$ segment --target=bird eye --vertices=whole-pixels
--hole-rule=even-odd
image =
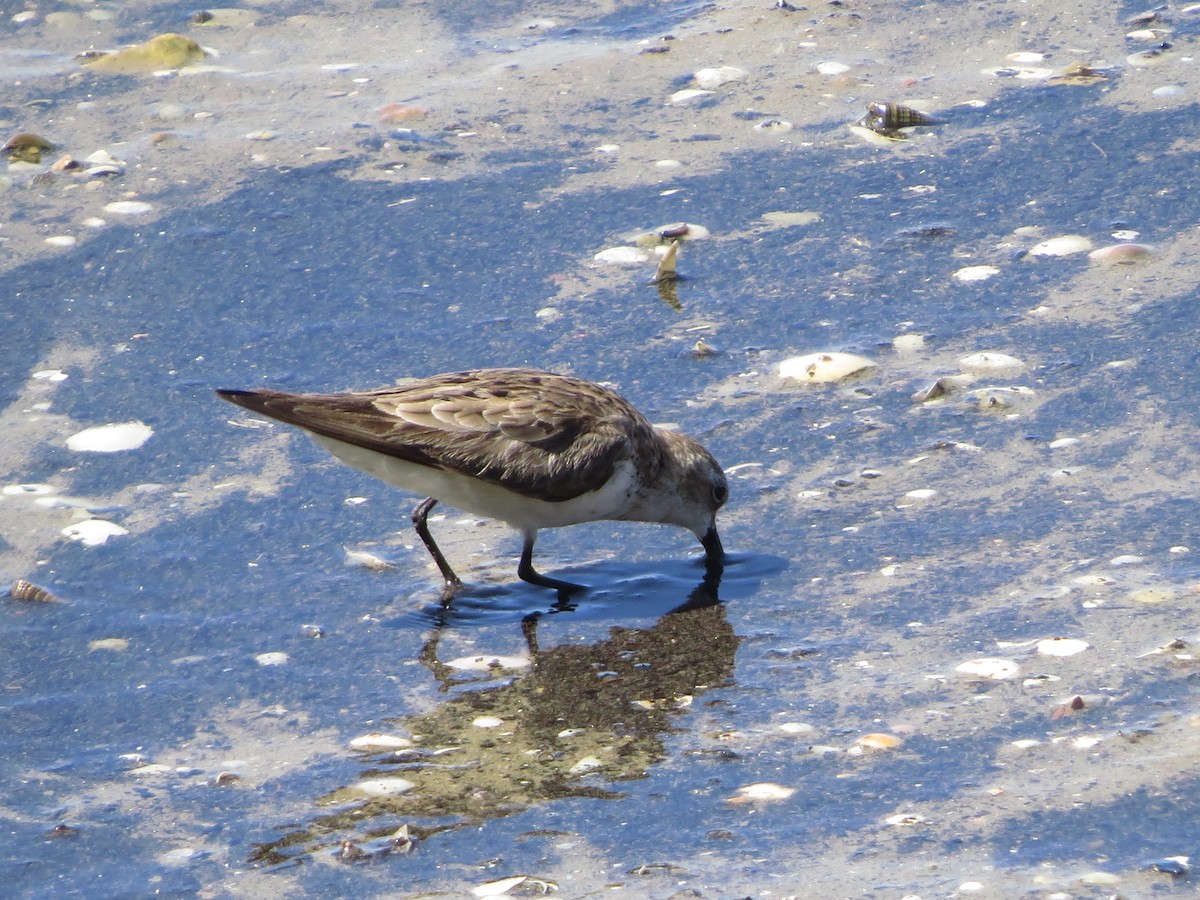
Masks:
[[[726,484],[718,484],[713,486],[713,498],[717,504],[723,504],[726,500],[728,496],[728,489]]]

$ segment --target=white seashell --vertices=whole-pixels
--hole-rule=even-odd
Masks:
[[[1041,741],[1034,739],[1020,739],[1010,742],[1010,745],[1016,749],[1021,750],[1027,750],[1040,745]]]
[[[920,814],[910,813],[908,814],[895,814],[886,818],[883,822],[887,825],[897,827],[907,827],[922,824],[928,820]]]
[[[1048,58],[1049,54],[1043,52],[1023,51],[1009,53],[1005,58],[1006,62],[1018,65],[1035,65],[1043,62]]]
[[[472,720],[471,724],[476,727],[485,728],[493,728],[498,727],[504,724],[504,720],[500,718],[492,716],[481,716]]]
[[[255,660],[258,665],[266,667],[284,665],[289,661],[289,657],[286,652],[276,651],[271,652],[265,652],[255,656]]]
[[[774,119],[770,119],[754,124],[753,130],[762,132],[775,133],[786,133],[792,131],[794,127],[792,123],[784,120]]]
[[[802,734],[806,735],[815,733],[816,729],[811,724],[794,722],[786,722],[779,725],[779,729],[788,734]]]
[[[366,551],[357,551],[344,547],[345,561],[347,565],[361,566],[365,568],[377,571],[387,570],[394,567],[392,563],[377,555]]]
[[[1038,641],[1036,645],[1037,652],[1042,655],[1063,657],[1075,655],[1087,649],[1090,645],[1085,641],[1080,639],[1060,638],[1052,638]]]
[[[596,262],[608,264],[631,266],[646,263],[652,258],[650,253],[638,247],[623,246],[606,249],[596,254],[592,259]]]
[[[1180,96],[1184,94],[1184,88],[1178,85],[1163,85],[1152,90],[1151,95],[1158,98]]]
[[[672,105],[685,105],[689,103],[695,102],[705,97],[714,95],[714,92],[710,90],[694,89],[685,89],[674,92],[668,99],[668,103]]]
[[[136,215],[150,212],[153,208],[152,204],[142,201],[125,200],[107,203],[104,208],[107,212],[118,215]]]
[[[413,743],[410,739],[399,736],[374,732],[354,738],[349,743],[350,749],[375,752],[402,749],[412,747]]]
[[[379,777],[381,778],[365,779],[351,785],[352,789],[360,793],[378,797],[399,795],[412,789],[416,786],[414,782],[400,777]]]
[[[116,423],[85,429],[69,437],[66,442],[68,448],[75,451],[109,453],[136,449],[142,446],[154,433],[152,428],[139,421]]]
[[[86,546],[98,546],[104,544],[110,537],[128,534],[128,530],[110,521],[92,518],[77,522],[62,529],[60,533],[71,540],[79,542]]]
[[[787,358],[779,363],[778,372],[781,377],[804,382],[819,383],[832,383],[876,366],[875,362],[865,357],[855,354],[833,351]]]
[[[55,490],[50,484],[36,483],[23,483],[19,484],[5,485],[0,493],[6,496],[14,496],[23,495],[38,496],[52,494]]]
[[[447,667],[457,671],[477,671],[510,670],[520,669],[529,667],[530,661],[529,657],[494,655],[477,655],[456,658],[443,664]]]
[[[36,380],[55,382],[66,380],[69,376],[60,370],[55,369],[53,370],[41,370],[33,373],[30,377]]]
[[[654,161],[654,166],[659,169],[667,170],[681,168],[683,164],[681,161],[673,159],[663,159]]]
[[[519,886],[530,880],[528,876],[513,876],[478,885],[470,890],[475,897],[491,897],[504,895],[514,888]]]
[[[996,680],[1002,680],[1014,677],[1019,673],[1019,666],[1015,661],[1001,658],[990,658],[986,657],[972,659],[958,665],[954,670],[960,674]]]
[[[96,650],[106,650],[120,652],[127,650],[129,645],[129,640],[125,638],[106,638],[89,641],[88,646],[89,651]]]
[[[44,239],[45,244],[55,247],[64,248],[75,247],[78,241],[76,237],[69,235],[55,235]]]
[[[823,61],[816,66],[816,71],[820,74],[828,76],[835,76],[843,74],[850,70],[851,66],[835,61]]]
[[[1056,257],[1070,255],[1091,250],[1093,246],[1092,242],[1084,236],[1070,234],[1053,237],[1036,244],[1029,251],[1029,255],[1037,257]]]
[[[1000,273],[1000,268],[990,265],[975,265],[961,268],[952,273],[952,277],[959,282],[967,283],[987,280]]]
[[[1109,561],[1110,565],[1117,566],[1122,566],[1135,565],[1144,562],[1143,556],[1132,554],[1124,554],[1114,557]]]
[[[962,357],[958,363],[967,371],[993,373],[1004,370],[1019,370],[1025,368],[1025,363],[1016,357],[993,351],[982,351]]]
[[[704,68],[694,73],[693,78],[699,87],[710,91],[727,83],[741,81],[747,78],[749,74],[746,70],[732,66],[722,66],[718,67]]]
[[[911,499],[922,500],[929,499],[937,494],[937,490],[926,488],[916,489],[906,492],[905,497]]]
[[[726,801],[732,803],[767,802],[786,800],[795,794],[796,789],[769,782],[762,782],[746,785],[738,789],[737,793]]]
[[[1078,445],[1082,442],[1079,438],[1061,438],[1053,441],[1048,444],[1050,449],[1062,449]]]

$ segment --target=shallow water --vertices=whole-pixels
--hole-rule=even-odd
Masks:
[[[640,895],[1015,896],[1186,893],[1188,880],[1149,867],[1196,845],[1195,704],[1196,356],[1188,328],[1195,299],[1195,79],[1186,63],[1199,17],[1174,14],[1174,52],[1158,69],[1123,68],[1096,86],[1037,86],[978,74],[1013,49],[1075,47],[1114,62],[1126,51],[1119,15],[1106,4],[1066,25],[1033,7],[1025,30],[998,33],[987,4],[947,24],[936,6],[807,11],[616,4],[533,30],[527,23],[562,12],[498,3],[476,18],[414,6],[369,8],[381,37],[419,19],[432,49],[420,91],[390,78],[413,59],[389,59],[336,14],[316,30],[289,17],[313,11],[295,3],[248,31],[204,32],[238,74],[112,83],[34,72],[24,90],[52,102],[41,123],[11,107],[12,130],[40,125],[86,153],[82,117],[128,137],[129,175],[94,189],[12,170],[0,287],[1,484],[38,483],[130,531],[95,548],[65,541],[59,530],[83,514],[4,494],[0,574],[49,587],[63,603],[0,605],[1,811],[9,836],[0,872],[21,896],[173,893],[458,895],[487,881],[528,874],[575,898],[623,887]],[[651,417],[698,435],[730,470],[733,493],[721,530],[733,558],[718,586],[707,580],[690,534],[647,526],[595,524],[542,535],[539,568],[592,587],[571,610],[515,578],[517,537],[448,510],[431,527],[474,591],[442,616],[436,573],[407,523],[412,499],[336,463],[282,426],[260,426],[211,394],[214,387],[369,388],[411,374],[515,363],[610,381]],[[890,147],[863,144],[846,129],[869,99],[902,96],[900,76],[930,70],[949,124]],[[679,285],[666,303],[645,269],[596,268],[591,256],[633,232],[676,221],[705,224],[714,238],[682,245]],[[1026,386],[1012,406],[983,409],[963,391],[920,405],[910,397],[985,348],[1021,357],[1025,370],[981,377],[971,388]],[[1043,236],[1082,233],[1101,246],[1116,229],[1135,229],[1157,254],[1133,268],[1024,255]],[[835,387],[783,383],[772,374],[783,357],[832,348],[866,353],[879,368]],[[699,109],[662,106],[689,71],[726,61],[755,71]],[[156,433],[135,452],[81,455],[65,439],[89,425],[136,420]],[[142,117],[166,99],[220,115],[190,122],[172,149],[150,150]],[[89,231],[79,221],[128,190],[156,204],[154,215]],[[426,93],[436,111],[409,131],[372,121],[378,102]],[[315,59],[360,62],[361,84],[290,54],[303,85],[268,67],[296,37]],[[870,82],[819,83],[810,65],[850,46]],[[954,671],[977,656],[1018,661],[1019,677],[990,683]],[[372,731],[413,737],[410,753],[361,755],[347,742]],[[24,32],[26,52],[55,50],[64,75],[73,39],[48,27]],[[445,665],[473,657],[527,660],[534,636],[538,665],[475,671]],[[739,788],[764,781],[796,789],[786,800],[734,803]],[[1080,637],[1092,646],[1071,658],[1037,655],[1033,640]],[[354,785],[385,776],[414,782],[399,796],[367,799]],[[797,124],[784,139],[754,134],[746,109]],[[1002,269],[990,282],[958,284],[951,273],[984,262]],[[899,749],[861,752],[854,741],[879,731],[904,738]],[[812,225],[776,227],[762,217],[770,211],[819,212]],[[393,565],[383,572],[345,563],[345,548],[374,552]],[[147,36],[123,17],[102,36],[115,45]],[[911,36],[939,32],[978,49],[961,54]],[[182,6],[153,7],[155,28],[181,27]],[[668,29],[677,34],[667,55],[636,52]],[[79,232],[77,248],[48,251],[40,237]],[[1173,101],[1149,101],[1154,85],[1184,85]],[[242,137],[269,124],[284,134],[261,144]],[[273,123],[252,99],[271,84]],[[924,335],[922,349],[895,349],[902,333]],[[51,383],[30,376],[55,367],[70,377]],[[405,824],[412,847],[386,840]],[[697,358],[697,337],[720,352]]]

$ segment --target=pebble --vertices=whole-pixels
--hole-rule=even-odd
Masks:
[[[93,518],[74,523],[62,529],[61,534],[73,541],[81,543],[85,546],[99,546],[103,544],[111,537],[128,534],[128,529],[109,521]]]
[[[860,355],[842,352],[828,351],[787,358],[778,364],[778,373],[780,377],[810,383],[829,383],[836,382],[876,366],[875,361]]]
[[[85,429],[69,437],[66,442],[67,447],[72,450],[82,452],[113,453],[140,448],[154,433],[151,427],[140,421],[114,423]]]

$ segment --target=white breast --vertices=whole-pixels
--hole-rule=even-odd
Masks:
[[[637,483],[632,463],[626,459],[616,466],[612,477],[599,489],[565,501],[547,501],[514,492],[470,476],[416,464],[338,440],[310,433],[315,441],[339,459],[351,466],[412,493],[435,498],[446,504],[478,515],[503,521],[522,532],[599,520],[627,518]]]

